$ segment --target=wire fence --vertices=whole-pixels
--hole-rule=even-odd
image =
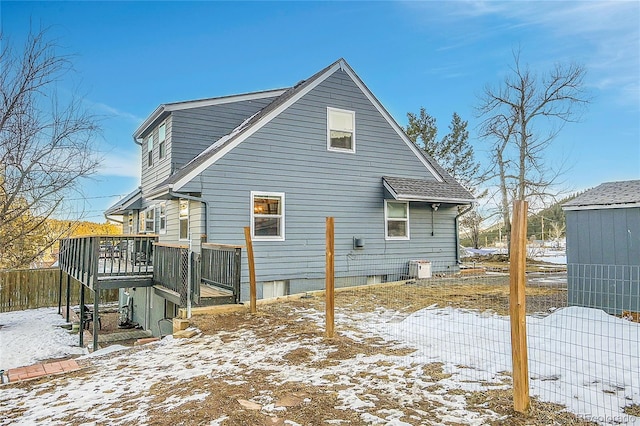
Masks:
[[[426,378],[448,393],[481,391],[488,394],[512,388],[511,324],[509,314],[510,293],[509,274],[500,265],[460,268],[455,264],[378,256],[359,255],[348,258],[348,274],[336,278],[335,309],[337,331],[348,335],[354,321],[374,339],[378,337],[391,341],[408,352],[402,361],[408,365],[423,364]],[[526,306],[529,392],[536,400],[556,404],[554,410],[568,410],[576,420],[604,424],[640,424],[640,319],[638,315],[640,299],[639,266],[595,267],[591,265],[570,265],[566,268],[530,264],[527,269]],[[377,351],[372,344],[371,354]]]

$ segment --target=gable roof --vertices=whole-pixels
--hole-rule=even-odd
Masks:
[[[607,182],[585,192],[562,206],[563,210],[579,210],[596,209],[619,208],[640,207],[640,180],[632,180],[628,181]]]
[[[338,70],[343,70],[352,80],[385,119],[392,128],[411,150],[431,174],[437,182],[448,182],[453,179],[432,159],[411,141],[402,129],[346,62],[341,58],[307,79],[302,81],[285,91],[264,108],[249,118],[230,133],[221,138],[168,178],[149,192],[145,197],[154,198],[171,191],[178,191],[191,180],[261,128],[299,99],[325,80]]]
[[[440,182],[431,180],[397,177],[383,176],[383,185],[396,200],[403,201],[447,202],[452,202],[464,204],[470,204],[474,201],[474,197],[463,187],[455,180]]]

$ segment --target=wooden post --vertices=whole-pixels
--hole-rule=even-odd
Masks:
[[[62,268],[60,268],[59,273],[59,285],[58,304],[58,314],[61,315],[62,313],[62,287],[63,273]]]
[[[334,288],[335,284],[334,280],[335,276],[334,251],[334,217],[326,217],[326,275],[325,294],[326,316],[326,337],[330,338],[334,338],[334,315],[335,301]]]
[[[93,344],[92,353],[99,349],[98,346],[98,337],[100,321],[99,318],[99,308],[100,290],[97,281],[97,277],[94,286],[94,296],[93,319]]]
[[[84,314],[85,294],[85,290],[84,285],[80,285],[80,300],[79,305],[80,309],[79,318],[79,345],[81,348],[84,347]]]
[[[250,312],[255,315],[256,312],[256,278],[255,271],[254,256],[251,237],[250,227],[245,227],[244,232],[246,245],[248,258],[248,263],[250,283]]]
[[[527,412],[530,406],[529,388],[527,342],[526,333],[526,305],[525,290],[526,278],[525,273],[526,265],[527,219],[528,205],[526,201],[519,200],[514,202],[510,249],[510,303],[511,339],[513,370],[514,402],[515,411],[523,413]]]
[[[67,272],[66,277],[67,277],[66,284],[66,319],[67,323],[70,323],[70,291],[71,281],[71,277]]]

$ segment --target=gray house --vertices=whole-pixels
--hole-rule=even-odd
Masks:
[[[188,244],[191,250],[199,253],[203,242],[244,245],[243,227],[250,226],[255,256],[259,298],[323,288],[325,267],[325,217],[334,216],[337,286],[341,277],[353,276],[353,264],[362,258],[394,258],[431,260],[436,269],[456,270],[458,262],[457,221],[462,211],[474,201],[472,195],[410,141],[401,128],[345,61],[340,59],[312,76],[288,88],[160,105],[135,132],[134,140],[142,148],[141,187],[107,211],[107,215],[123,215],[123,232],[157,234],[160,243]],[[248,300],[247,257],[243,255],[241,300]],[[135,294],[149,306],[163,306],[163,300],[158,293],[140,295]],[[369,270],[363,281],[385,280],[384,271]]]
[[[587,191],[562,206],[566,217],[568,279],[569,304],[602,309],[611,314],[621,314],[626,311],[633,312],[640,312],[640,179],[631,181],[607,182]]]

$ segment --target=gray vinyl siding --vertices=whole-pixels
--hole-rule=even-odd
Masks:
[[[598,308],[613,314],[620,314],[623,310],[640,311],[640,212],[640,208],[629,208],[578,210],[565,211],[567,228],[568,295],[570,304]]]
[[[155,125],[151,131],[154,140],[153,155],[153,166],[148,168],[147,147],[147,133],[142,143],[142,171],[141,182],[143,193],[148,191],[167,178],[173,172],[186,164],[221,137],[229,133],[246,119],[251,116],[270,103],[275,98],[270,97],[262,99],[241,101],[174,111],[164,120]],[[159,140],[158,129],[164,121],[166,125],[165,156],[159,160]]]
[[[249,100],[181,110],[172,112],[172,137],[173,142],[171,160],[175,169],[182,167],[220,138],[228,134],[245,120],[269,104],[274,98],[270,97],[265,99]]]
[[[434,215],[435,231],[431,236],[431,204],[414,202],[410,204],[410,241],[385,241],[383,175],[429,179],[435,179],[422,163],[345,73],[339,70],[206,170],[181,190],[199,192],[210,201],[208,241],[220,243],[243,244],[243,227],[250,225],[251,191],[285,192],[285,241],[267,242],[254,240],[254,248],[258,281],[291,280],[290,284],[299,278],[317,280],[324,276],[325,236],[325,217],[335,217],[336,241],[336,270],[338,275],[348,273],[346,261],[348,255],[379,255],[439,261],[454,268],[456,262],[455,229],[456,207],[443,205]],[[355,111],[356,129],[356,154],[327,151],[327,106]],[[352,250],[353,236],[365,239],[365,250]],[[244,255],[243,280],[248,276]],[[244,291],[241,298],[246,299],[247,295]]]
[[[147,148],[147,143],[148,133],[143,139],[141,147],[142,152],[141,177],[141,184],[143,193],[147,192],[165,179],[171,174],[172,168],[172,143],[172,117],[170,116],[158,123],[151,131],[153,138],[153,164],[150,168],[148,165]],[[158,127],[165,122],[165,155],[161,160],[159,157],[159,142]]]

